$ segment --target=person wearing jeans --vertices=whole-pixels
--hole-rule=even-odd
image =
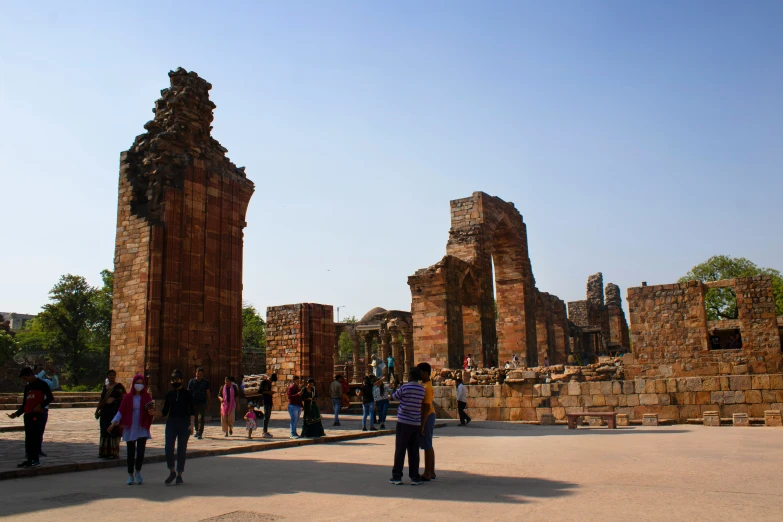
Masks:
[[[362,419],[362,431],[368,431],[368,424],[370,431],[377,431],[374,425],[373,420],[375,403],[374,402],[373,388],[374,376],[365,376],[364,385],[357,391],[362,397],[363,412]]]
[[[144,375],[136,374],[132,381],[132,392],[124,395],[118,411],[107,430],[110,433],[122,422],[123,430],[122,436],[127,445],[128,485],[143,484],[143,479],[141,473],[147,440],[151,437],[150,428],[156,412],[152,398],[147,389]]]
[[[25,442],[26,460],[17,466],[23,468],[35,467],[39,465],[39,455],[44,426],[43,413],[48,405],[54,398],[48,385],[36,376],[31,368],[27,367],[22,369],[19,375],[26,383],[23,396],[22,406],[15,412],[8,415],[12,419],[21,416],[23,417],[25,433]]]
[[[466,406],[467,406],[466,389],[461,378],[457,378],[456,381],[456,397],[458,408],[458,412],[461,426],[467,425],[472,420],[465,411]]]
[[[375,382],[373,390],[374,399],[380,425],[380,429],[385,429],[385,422],[389,406],[389,389],[385,384],[381,378]]]
[[[411,485],[418,485],[422,484],[419,472],[420,457],[419,448],[421,429],[421,417],[422,403],[425,393],[424,387],[418,382],[422,377],[419,367],[414,367],[409,370],[408,382],[397,389],[391,397],[399,401],[395,438],[395,449],[392,473],[392,477],[388,482],[394,485],[402,485],[403,468],[406,452],[408,457],[409,476],[411,480]]]
[[[335,380],[330,385],[330,396],[334,414],[334,419],[333,426],[340,426],[339,417],[339,412],[341,408],[343,391],[342,382],[343,377],[340,375],[336,375]]]
[[[302,393],[298,385],[299,381],[299,376],[294,376],[291,383],[287,389],[287,397],[289,402],[288,409],[290,420],[290,438],[297,438],[300,436],[296,431],[296,427],[302,412],[303,402],[301,397]]]
[[[186,389],[182,389],[183,373],[177,369],[171,375],[172,390],[167,393],[162,413],[167,419],[165,429],[165,454],[170,474],[164,483],[169,484],[175,480],[177,485],[183,483],[182,474],[184,470],[188,440],[194,431],[195,409],[191,392]],[[174,448],[176,442],[177,447],[176,460],[176,469]]]

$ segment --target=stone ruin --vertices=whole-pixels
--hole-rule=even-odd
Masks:
[[[547,357],[552,364],[567,362],[569,328],[565,304],[559,298],[536,289],[528,251],[526,225],[513,204],[479,191],[470,197],[451,201],[451,224],[445,257],[434,265],[418,271],[407,279],[412,295],[413,333],[416,358],[439,368],[460,368],[466,354],[471,353],[480,366],[491,366],[491,361],[501,365],[517,354],[526,366],[535,367]]]
[[[586,300],[568,302],[568,309],[569,319],[572,323],[570,333],[573,353],[582,361],[594,361],[598,355],[615,355],[624,353],[630,350],[630,342],[629,329],[622,306],[622,300],[619,287],[612,283],[607,283],[604,295],[603,282],[603,276],[600,272],[589,277],[587,284],[587,296]]]
[[[212,383],[221,382],[225,375],[240,375],[243,247],[243,232],[248,204],[255,186],[246,176],[243,167],[238,168],[225,155],[227,150],[211,137],[214,104],[209,99],[210,84],[195,73],[180,68],[169,73],[170,87],[162,90],[154,109],[155,118],[145,124],[146,133],[137,136],[131,148],[120,156],[119,199],[115,251],[114,293],[110,356],[110,367],[117,371],[119,381],[128,382],[135,373],[145,373],[156,396],[167,387],[169,372],[178,367],[188,374],[198,365],[204,365],[205,375]]]

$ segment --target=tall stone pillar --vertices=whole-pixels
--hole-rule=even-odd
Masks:
[[[353,368],[352,383],[360,383],[362,380],[360,365],[360,352],[359,339],[357,334],[354,331],[351,335],[351,339],[353,348]]]
[[[413,331],[409,329],[405,329],[402,331],[403,335],[404,366],[404,373],[400,377],[403,382],[407,382],[407,376],[411,367],[416,364],[413,362],[414,354]]]
[[[372,375],[372,367],[370,366],[372,353],[372,340],[374,336],[374,332],[366,332],[363,337],[365,344],[365,375]]]
[[[379,354],[381,359],[385,364],[387,358],[391,352],[391,345],[390,340],[394,334],[389,332],[391,330],[381,330],[379,333]],[[384,371],[384,375],[389,376],[389,371],[387,366]],[[388,378],[386,382],[389,382]]]
[[[214,105],[209,98],[210,84],[195,73],[180,68],[169,73],[170,87],[162,90],[154,109],[155,118],[144,125],[146,132],[136,137],[130,149],[120,155],[119,198],[115,248],[110,367],[116,369],[118,380],[127,386],[134,373],[145,372],[155,399],[167,389],[168,376],[175,367],[190,375],[196,365],[204,365],[205,377],[215,383],[221,382],[225,375],[241,375],[241,357],[243,234],[246,212],[254,187],[242,168],[237,168],[224,154],[228,151],[210,136]]]
[[[395,362],[395,368],[394,370],[397,375],[398,380],[402,380],[402,376],[400,371],[404,366],[404,356],[401,352],[402,345],[400,341],[400,331],[398,327],[394,327],[390,330],[391,334],[391,352]]]

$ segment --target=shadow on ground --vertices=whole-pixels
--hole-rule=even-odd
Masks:
[[[164,464],[160,463],[144,467],[145,485],[125,486],[126,473],[124,469],[103,470],[67,475],[37,477],[13,480],[10,489],[17,489],[18,480],[25,480],[24,492],[7,497],[0,508],[0,515],[7,516],[61,507],[79,506],[94,501],[124,499],[140,499],[153,502],[165,502],[182,499],[202,497],[243,497],[256,498],[263,502],[265,496],[311,493],[381,499],[415,499],[463,502],[490,502],[523,504],[539,499],[568,496],[579,486],[573,483],[530,477],[493,476],[462,471],[442,470],[438,479],[417,487],[411,487],[406,475],[404,487],[387,484],[392,466],[357,463],[341,463],[312,460],[286,460],[231,456],[203,458],[187,462],[186,484],[179,486],[164,486],[163,481],[167,474]],[[55,483],[59,494],[53,496],[40,493],[52,489]],[[387,451],[380,458],[391,458]],[[322,446],[323,451],[329,451],[329,446]]]

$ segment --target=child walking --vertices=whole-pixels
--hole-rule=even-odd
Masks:
[[[252,439],[252,434],[253,430],[257,429],[256,416],[254,409],[254,405],[251,401],[248,404],[248,411],[244,418],[246,422],[246,427],[248,434],[248,439]]]

